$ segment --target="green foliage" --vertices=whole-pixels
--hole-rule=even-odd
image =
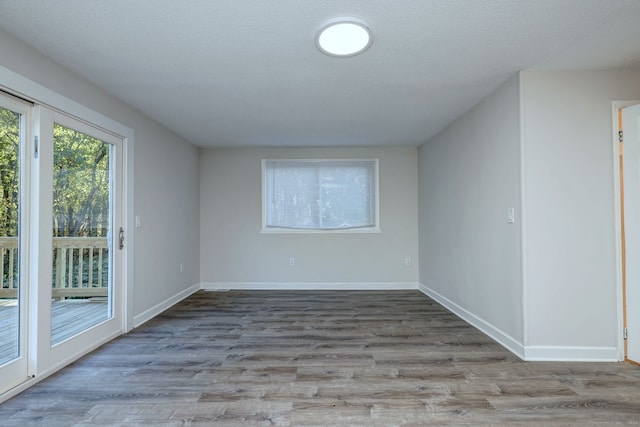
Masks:
[[[109,224],[109,145],[97,139],[77,131],[55,124],[54,129],[54,154],[53,207],[53,235],[61,237],[90,237],[106,236]]]
[[[0,236],[17,236],[18,229],[19,195],[18,190],[19,166],[20,115],[8,109],[0,108],[0,196],[1,200],[0,209]]]
[[[109,198],[110,188],[110,145],[76,130],[54,124],[53,214],[52,230],[54,237],[107,237],[109,225],[110,202]],[[17,237],[19,232],[20,202],[20,161],[21,115],[0,106],[0,236]],[[12,287],[8,282],[10,252],[3,250],[0,257],[4,267],[0,285]],[[19,272],[18,263],[14,261],[13,268],[14,281],[17,285]],[[93,269],[97,271],[97,264],[93,266],[85,265],[83,270]],[[79,261],[72,263],[74,269],[78,269]],[[56,256],[54,251],[54,271],[57,264]]]
[[[55,124],[54,129],[53,226],[53,235],[60,237],[89,237],[106,236],[109,223],[109,145],[97,139],[77,131]],[[0,236],[18,236],[19,200],[19,165],[20,115],[8,109],[0,108]]]

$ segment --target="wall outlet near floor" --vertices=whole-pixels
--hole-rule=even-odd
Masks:
[[[412,259],[410,257],[406,257],[405,260],[405,266],[411,266],[412,264]]]
[[[295,259],[296,258],[293,257],[289,258],[289,264],[290,266],[294,266],[295,264]]]
[[[185,264],[181,263],[179,265],[179,272],[182,273],[183,273],[184,269],[184,265]]]

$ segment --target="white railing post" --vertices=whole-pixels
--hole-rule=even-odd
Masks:
[[[18,264],[17,262],[18,250],[18,238],[2,236],[0,239],[0,297],[4,297],[15,298],[17,295],[18,279],[14,271]],[[5,269],[5,260],[7,263],[7,269]],[[5,281],[5,276],[7,280]]]
[[[4,266],[5,252],[5,248],[1,246],[0,247],[0,288],[4,288]],[[9,288],[11,286],[10,282],[9,284]]]

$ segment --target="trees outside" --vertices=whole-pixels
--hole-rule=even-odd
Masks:
[[[0,108],[0,195],[1,199],[0,210],[0,236],[14,237],[18,235],[19,191],[18,183],[19,177],[19,151],[20,129],[20,114],[4,108]]]
[[[18,263],[13,258],[17,252],[17,243],[15,239],[18,235],[19,201],[19,148],[21,121],[20,114],[0,107],[0,252],[2,276],[0,283],[0,288],[7,288],[16,287],[18,282]]]
[[[56,124],[54,128],[53,220],[52,228],[54,237],[106,237],[109,231],[110,209],[110,178],[109,169],[110,145],[78,131]],[[19,234],[20,206],[20,164],[21,115],[0,106],[0,238],[17,238]],[[11,255],[17,258],[11,249],[2,248],[2,288],[17,287],[19,269],[17,259],[10,260]],[[77,251],[73,251],[72,258],[79,258]],[[8,283],[10,275],[14,278],[14,284]],[[84,269],[88,271],[88,264]],[[73,262],[68,264],[77,265]]]
[[[54,124],[54,148],[53,195],[53,237],[106,237],[109,231],[110,211],[109,157],[110,145],[93,137],[58,124]],[[96,256],[104,249],[89,248],[79,249],[53,250],[53,273],[54,287],[69,286],[69,280],[61,284],[65,277],[70,278],[72,287],[95,287],[97,283],[89,283],[90,271],[93,278],[101,274],[101,282],[106,285],[108,281],[108,256]]]
[[[107,237],[109,221],[109,144],[77,131],[55,124],[54,129],[54,166],[53,189],[53,237]]]

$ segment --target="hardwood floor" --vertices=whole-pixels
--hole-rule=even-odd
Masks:
[[[640,368],[626,363],[572,363],[524,362],[417,291],[233,291],[224,293],[200,291],[131,333],[109,343],[65,369],[0,406],[0,426],[205,426],[246,425],[267,426],[520,425],[640,425]]]

